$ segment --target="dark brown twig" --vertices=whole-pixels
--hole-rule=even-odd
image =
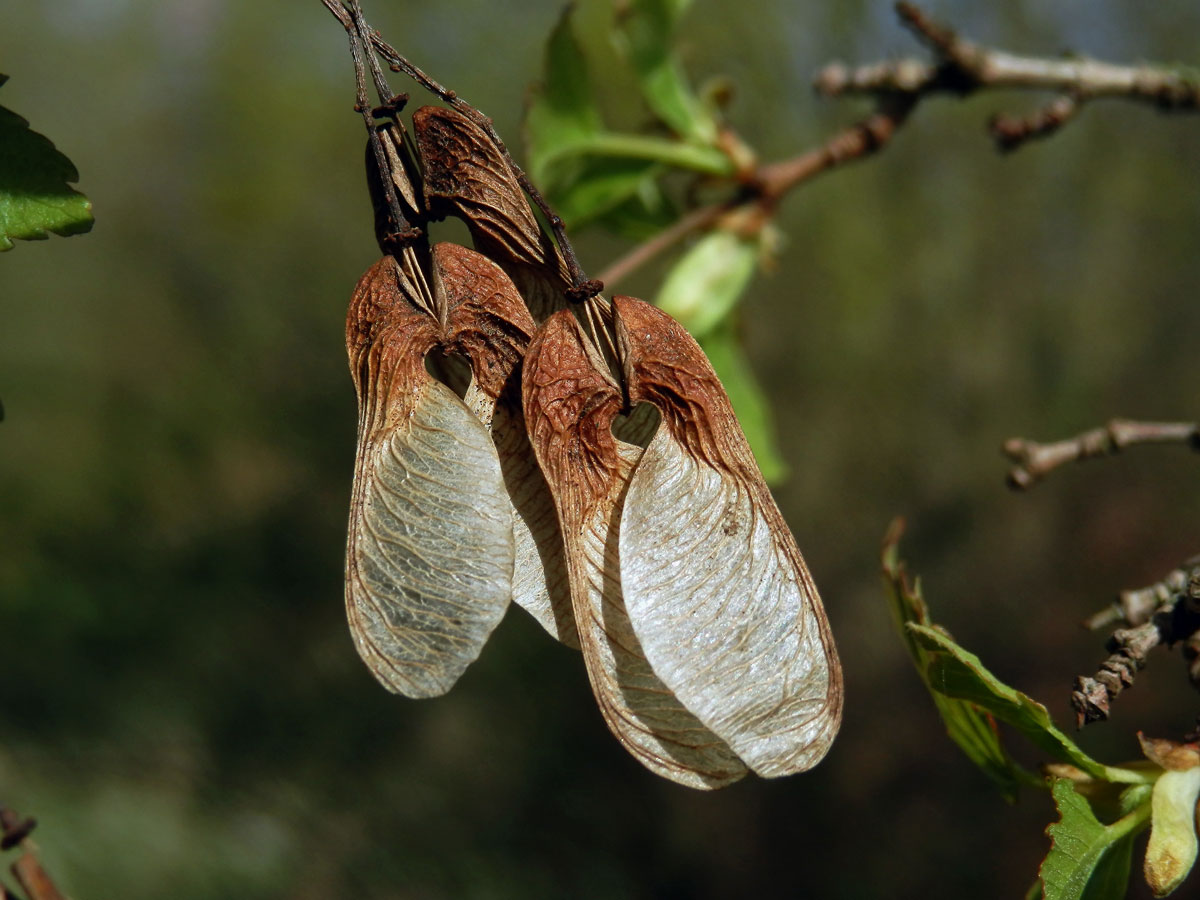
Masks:
[[[1155,584],[1142,589],[1121,593],[1121,604],[1132,627],[1115,630],[1108,642],[1109,655],[1094,676],[1078,676],[1071,698],[1072,707],[1076,710],[1078,727],[1108,718],[1112,702],[1127,688],[1132,686],[1138,672],[1146,665],[1149,653],[1157,646],[1184,642],[1184,654],[1191,673],[1200,668],[1196,663],[1195,640],[1200,621],[1200,557],[1190,560]],[[1148,597],[1159,601],[1149,613],[1145,608]]]
[[[1200,427],[1195,423],[1157,423],[1118,419],[1113,419],[1106,426],[1090,430],[1074,437],[1046,444],[1013,437],[1004,443],[1002,452],[1017,464],[1007,475],[1008,484],[1015,489],[1027,489],[1053,470],[1067,463],[1102,456],[1114,455],[1129,446],[1146,443],[1185,443],[1200,452]]]
[[[1072,118],[1085,101],[1098,98],[1118,98],[1151,104],[1164,112],[1200,112],[1200,74],[1154,65],[1124,66],[1083,58],[1050,59],[1017,55],[971,42],[934,20],[912,3],[896,3],[896,10],[903,23],[936,54],[936,62],[907,58],[851,68],[839,63],[825,67],[815,78],[816,91],[828,96],[863,94],[878,96],[900,94],[922,97],[941,92],[964,96],[984,88],[1053,91],[1063,95],[1028,117],[995,116],[990,131],[999,148],[1009,152],[1029,139],[1047,135]]]
[[[886,97],[881,99],[878,109],[866,119],[835,135],[819,147],[791,159],[761,167],[757,174],[762,199],[769,203],[777,203],[780,198],[798,184],[845,163],[865,158],[884,148],[907,119],[916,104],[916,99],[909,97]]]

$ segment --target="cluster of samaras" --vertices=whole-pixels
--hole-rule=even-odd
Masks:
[[[396,120],[377,129],[384,152],[367,156],[380,234],[394,230],[382,189],[403,208],[406,232],[359,281],[348,311],[347,348],[359,404],[358,446],[346,562],[346,606],[357,649],[377,678],[390,690],[418,699],[444,694],[477,656],[512,600],[529,611],[549,633],[581,651],[603,718],[624,746],[651,771],[692,787],[719,788],[752,771],[770,777],[806,770],[824,756],[840,722],[842,687],[836,653],[816,588],[762,477],[718,379],[697,343],[670,316],[635,298],[580,295],[559,249],[539,225],[505,153],[477,121],[452,109],[428,106],[414,113],[411,138]],[[466,220],[476,249],[427,241],[424,224],[451,214]]]

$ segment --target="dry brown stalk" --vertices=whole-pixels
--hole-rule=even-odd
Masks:
[[[922,99],[938,94],[967,95],[987,89],[1053,90],[1060,95],[1038,110],[1025,116],[995,115],[988,128],[999,150],[1011,151],[1036,138],[1047,137],[1072,120],[1089,100],[1108,97],[1141,101],[1171,112],[1200,111],[1200,78],[1159,65],[1122,66],[1084,58],[1050,59],[1018,55],[974,43],[933,19],[912,3],[896,3],[897,16],[935,53],[935,61],[905,58],[852,67],[837,62],[826,66],[814,77],[815,92],[830,97],[866,94],[879,102],[873,115],[830,138],[817,147],[789,159],[739,171],[733,180],[739,189],[733,198],[694,210],[656,236],[632,249],[602,272],[599,279],[610,286],[687,237],[715,226],[727,212],[754,203],[770,214],[789,191],[816,176],[846,162],[867,158],[885,147]]]
[[[1030,138],[1045,136],[1069,121],[1086,101],[1099,98],[1117,98],[1150,104],[1165,112],[1195,112],[1200,110],[1200,76],[1168,67],[1153,65],[1121,65],[1080,57],[1056,59],[1018,55],[970,41],[933,19],[913,3],[901,2],[895,5],[899,18],[937,56],[934,61],[906,58],[869,64],[852,68],[838,62],[824,68],[814,80],[817,91],[831,97],[851,94],[925,96],[942,92],[962,96],[986,89],[1052,90],[1062,95],[1043,108],[1023,117],[998,116],[992,119],[989,129],[1000,150],[1014,150]]]
[[[1109,656],[1101,664],[1095,676],[1078,676],[1071,698],[1072,707],[1076,710],[1078,727],[1108,718],[1112,702],[1127,688],[1132,687],[1136,675],[1147,663],[1149,654],[1155,647],[1183,642],[1191,679],[1196,685],[1200,669],[1197,663],[1197,628],[1200,622],[1200,557],[1194,557],[1153,585],[1121,593],[1118,603],[1089,619],[1086,625],[1097,629],[1118,620],[1125,620],[1130,627],[1115,630],[1108,641]]]
[[[1008,484],[1015,489],[1027,489],[1055,469],[1067,463],[1098,457],[1114,455],[1129,446],[1148,443],[1183,443],[1200,452],[1200,427],[1197,423],[1177,422],[1164,423],[1114,419],[1102,427],[1095,428],[1070,438],[1044,444],[1020,438],[1011,438],[1004,443],[1003,452],[1017,464],[1008,474]]]

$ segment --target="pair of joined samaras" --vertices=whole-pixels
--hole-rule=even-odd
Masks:
[[[377,678],[391,690],[415,698],[445,693],[479,653],[512,599],[564,643],[580,647],[605,722],[626,748],[652,771],[693,788],[720,788],[752,770],[769,778],[809,769],[825,754],[841,720],[842,684],[835,648],[815,586],[760,473],[719,381],[697,343],[667,314],[633,297],[593,298],[564,309],[565,267],[557,249],[538,226],[506,157],[480,125],[454,110],[426,107],[413,116],[425,212],[463,216],[481,253],[451,244],[413,244],[379,262],[359,281],[348,315],[347,346],[359,401],[358,447],[347,553],[347,609],[357,648]],[[464,358],[470,371],[458,393],[428,372],[430,355],[441,364]],[[414,175],[393,171],[391,175],[415,202]],[[598,329],[610,338],[601,352]]]

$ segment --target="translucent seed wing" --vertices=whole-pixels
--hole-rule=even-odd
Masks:
[[[550,317],[527,354],[522,382],[525,412],[533,445],[554,497],[566,548],[568,572],[576,626],[593,690],[606,723],[626,749],[653,772],[694,788],[716,788],[741,778],[747,771],[725,743],[688,712],[656,676],[644,656],[624,608],[617,541],[623,494],[642,449],[616,440],[609,429],[621,403],[619,392],[586,351],[579,326],[568,310]]]
[[[520,295],[501,268],[475,251],[445,242],[433,248],[435,289],[443,293],[447,312],[447,346],[470,359],[473,378],[465,400],[492,433],[512,511],[515,560],[512,587],[514,601],[532,615],[553,636],[569,646],[578,647],[570,601],[563,548],[552,498],[530,446],[520,405],[519,379],[521,362],[536,326]]]
[[[824,756],[838,728],[842,703],[841,671],[820,598],[794,541],[756,467],[723,389],[696,342],[670,316],[638,300],[618,296],[614,301],[629,377],[631,400],[657,405],[664,419],[633,474],[625,503],[620,539],[621,576],[630,620],[654,671],[691,712],[723,739],[757,774],[773,777],[809,769]]]
[[[515,557],[513,580],[513,601],[530,613],[547,632],[567,646],[578,649],[579,644],[571,601],[564,546],[551,494],[530,446],[518,395],[512,403],[502,401],[497,407],[492,429],[508,493],[515,512],[513,526]]]
[[[428,377],[404,413],[407,422],[381,433],[360,448],[359,478],[363,487],[351,522],[347,564],[347,608],[357,648],[378,679],[391,690],[415,698],[443,695],[477,656],[508,606],[514,554],[510,511],[495,451],[487,431],[451,390]]]
[[[496,452],[488,431],[453,392],[426,374],[423,356],[437,340],[436,324],[414,299],[417,289],[393,258],[384,258],[358,283],[348,319],[347,345],[359,400],[359,431],[346,560],[346,605],[355,646],[377,679],[390,690],[416,699],[444,694],[479,653],[509,604],[514,556],[511,512]]]

